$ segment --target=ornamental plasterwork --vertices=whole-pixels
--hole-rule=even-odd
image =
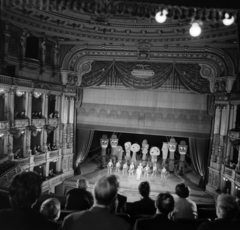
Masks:
[[[14,120],[15,126],[16,127],[24,127],[28,126],[29,122],[29,120],[27,119],[17,119],[19,120]]]
[[[205,48],[187,48],[183,49],[171,47],[172,48],[166,47],[156,47],[158,48],[153,47],[150,56],[151,61],[171,62],[175,59],[175,62],[188,63],[197,63],[206,64],[214,68],[217,76],[226,75],[234,75],[235,71],[234,65],[228,54],[223,51],[215,49]],[[112,60],[113,58],[117,60],[126,60],[126,55],[128,60],[136,60],[138,55],[138,51],[113,50],[107,49],[95,50],[83,49],[83,46],[77,46],[71,49],[71,54],[69,53],[64,57],[62,69],[68,69],[72,71],[77,72],[82,63],[84,63],[89,56],[91,56],[93,60]],[[98,47],[94,47],[95,49]]]
[[[213,93],[214,93],[215,79],[217,77],[217,73],[215,69],[214,71],[214,67],[213,69],[212,66],[205,64],[198,64],[201,66],[200,75],[204,78],[208,79],[210,83],[210,92]]]
[[[58,125],[59,121],[59,119],[57,118],[48,118],[47,121],[48,124],[51,125],[55,126]]]

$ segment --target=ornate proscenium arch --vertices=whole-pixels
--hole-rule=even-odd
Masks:
[[[231,76],[235,75],[235,68],[233,62],[226,52],[220,49],[206,48],[195,48],[163,47],[155,47],[154,50],[151,50],[148,58],[144,60],[139,59],[138,52],[135,47],[131,46],[127,47],[123,50],[109,47],[104,47],[96,45],[88,46],[84,45],[80,45],[74,47],[68,51],[63,60],[62,69],[69,70],[71,74],[75,74],[78,78],[78,85],[84,87],[99,86],[101,81],[91,85],[81,80],[83,76],[91,71],[93,62],[99,62],[104,61],[110,63],[105,66],[109,69],[114,68],[115,73],[119,66],[118,64],[123,62],[148,65],[154,68],[158,68],[157,65],[173,65],[173,70],[183,77],[188,74],[190,75],[194,74],[190,71],[189,74],[187,68],[181,72],[178,68],[180,64],[184,65],[192,65],[192,67],[197,68],[196,65],[199,65],[199,74],[203,79],[207,79],[209,83],[209,92],[205,91],[199,91],[185,84],[186,88],[199,93],[206,93],[213,92],[214,85],[216,77]],[[147,89],[154,88],[158,88],[161,84],[152,85],[150,84],[140,87],[137,85],[126,85],[126,78],[124,83],[123,81],[123,85],[135,88],[143,88]],[[124,77],[129,77],[132,82],[131,75],[126,72],[119,71],[118,74],[124,74]],[[155,80],[162,76],[160,68],[159,70],[159,74],[155,76]],[[102,73],[100,71],[98,75],[99,77]],[[148,80],[154,80],[149,78]]]

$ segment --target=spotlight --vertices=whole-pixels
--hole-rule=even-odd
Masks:
[[[198,22],[194,22],[193,24],[192,22],[192,25],[189,31],[190,35],[194,37],[196,37],[200,35],[201,33],[201,28]]]
[[[20,97],[24,94],[24,92],[17,90],[16,93],[17,96]]]
[[[158,12],[155,16],[156,21],[159,23],[164,23],[166,21],[167,17],[166,15],[168,14],[168,11],[164,9],[164,10]]]
[[[230,19],[230,15],[227,13],[225,13],[225,17],[222,21],[225,26],[229,26],[233,24],[234,23],[234,19],[233,15]]]

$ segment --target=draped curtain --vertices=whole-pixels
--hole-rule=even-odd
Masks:
[[[94,130],[78,129],[77,130],[77,137],[76,141],[77,145],[75,157],[75,166],[76,164],[76,163],[80,163],[84,161],[84,160],[88,154],[91,146],[94,134]]]
[[[105,86],[109,87],[123,86],[128,88],[145,89],[151,89],[164,88],[164,84],[168,84],[171,89],[178,89],[180,88],[190,90],[199,93],[210,93],[209,87],[210,83],[208,79],[201,77],[200,72],[201,68],[198,64],[173,63],[165,63],[143,62],[135,62],[113,61],[94,61],[92,64],[92,68],[91,72],[84,74],[82,78],[82,82],[81,87],[85,88],[95,86]],[[141,71],[145,72],[154,73],[149,75],[145,74],[134,75],[132,72],[136,70],[141,73]],[[169,78],[171,80],[169,83]]]
[[[209,153],[209,139],[203,139],[193,138],[189,138],[189,149],[191,160],[192,161],[193,169],[197,174],[201,176],[199,183],[199,187],[205,189],[205,186],[207,182],[208,175],[208,171]]]

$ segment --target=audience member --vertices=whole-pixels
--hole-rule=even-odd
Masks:
[[[73,230],[77,229],[86,230],[127,230],[132,228],[125,220],[121,218],[116,216],[109,211],[111,210],[115,210],[117,206],[117,196],[119,185],[117,178],[113,175],[110,176],[105,176],[100,179],[95,185],[93,190],[94,196],[94,203],[93,207],[89,210],[73,213],[67,216],[64,220],[62,227],[63,230]]]
[[[150,191],[150,186],[149,182],[145,181],[140,183],[138,188],[139,192],[142,197],[143,198],[139,201],[133,202],[131,205],[130,203],[127,212],[129,214],[132,216],[141,214],[144,215],[153,215],[156,213],[156,209],[154,203],[154,201],[149,197]]]
[[[190,191],[189,187],[187,186],[183,183],[176,185],[175,191],[179,198],[178,197],[175,201],[175,206],[173,211],[170,215],[171,219],[176,220],[174,219],[181,218],[185,218],[196,219],[198,216],[197,212],[197,208],[196,203],[189,199]]]
[[[216,202],[216,213],[218,218],[215,220],[210,222],[206,222],[200,225],[201,226],[197,229],[200,230],[206,230],[215,229],[222,230],[229,229],[233,229],[232,220],[235,216],[238,210],[238,206],[236,201],[234,197],[232,195],[228,194],[220,194],[217,199]]]
[[[154,216],[150,218],[138,219],[135,224],[134,229],[135,230],[144,230],[149,229],[154,230],[161,229],[174,230],[178,229],[179,230],[184,229],[180,224],[169,219],[168,218],[168,214],[173,211],[174,207],[174,200],[173,196],[169,193],[160,193],[157,197],[155,204],[157,210],[155,215]]]
[[[38,212],[35,212],[32,207],[40,196],[41,192],[41,188],[42,182],[40,177],[37,173],[30,171],[32,172],[24,172],[15,176],[11,182],[9,188],[9,196],[12,209],[0,210],[1,230],[7,230],[11,229],[18,230],[33,230],[31,229],[38,230],[48,229],[54,230],[59,228],[59,225],[56,224],[47,220],[47,218]]]
[[[59,229],[61,225],[61,223],[56,221],[59,219],[61,211],[61,204],[59,200],[55,198],[50,198],[46,200],[42,203],[42,204],[40,208],[40,213],[44,215],[48,220],[53,221],[59,224]]]
[[[87,179],[83,178],[81,178],[77,180],[76,187],[78,187],[67,192],[66,204],[65,209],[68,210],[78,210],[80,211],[90,209],[93,204],[93,197],[92,195],[87,189],[89,185]]]

